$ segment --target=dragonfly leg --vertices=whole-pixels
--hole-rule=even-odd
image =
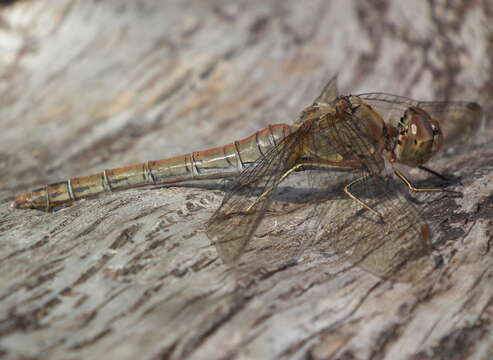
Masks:
[[[440,188],[417,188],[405,177],[403,173],[398,170],[398,169],[394,168],[394,174],[407,186],[409,190],[416,192],[447,192],[447,190]]]
[[[372,208],[363,201],[350,192],[350,187],[359,182],[365,179],[366,179],[367,176],[363,176],[361,177],[356,179],[348,184],[344,187],[344,191],[349,197],[357,202],[365,208],[374,214],[382,220],[383,220],[383,217],[379,212]]]
[[[295,165],[285,172],[275,183],[275,184],[261,194],[246,210],[248,212],[252,209],[260,202],[270,195],[283,180],[291,173],[306,165],[305,163],[300,163]]]
[[[270,195],[273,190],[283,181],[294,171],[303,170],[303,167],[309,167],[311,166],[321,168],[328,168],[335,169],[333,168],[344,169],[352,169],[349,167],[341,166],[315,162],[302,162],[295,165],[286,171],[276,182],[271,188],[263,192],[246,210],[248,212],[256,206],[259,202],[263,200]]]
[[[435,171],[424,166],[420,165],[418,168],[431,174],[439,178],[444,181],[448,181],[451,179],[449,179],[443,175]]]

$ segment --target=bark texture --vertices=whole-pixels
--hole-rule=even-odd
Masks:
[[[493,359],[493,180],[492,103],[493,95],[493,4],[489,1],[317,1],[135,0],[101,1],[75,0],[30,0],[5,3],[0,10],[0,357],[9,358],[216,359]],[[464,193],[462,198],[426,194],[422,205],[440,230],[434,241],[444,259],[438,282],[414,284],[392,283],[353,267],[331,261],[309,249],[299,264],[266,270],[246,270],[239,282],[218,259],[204,233],[204,224],[218,206],[223,194],[219,183],[198,187],[173,187],[124,191],[99,197],[55,213],[14,210],[8,206],[14,195],[55,181],[150,159],[159,159],[227,143],[246,136],[270,123],[294,122],[298,113],[312,102],[328,79],[337,72],[342,93],[384,91],[425,100],[472,100],[484,106],[485,117],[480,133],[459,146],[449,146],[429,167],[460,178],[450,188]],[[293,234],[281,227],[269,234],[278,242]],[[265,223],[289,221],[290,214],[269,217]]]

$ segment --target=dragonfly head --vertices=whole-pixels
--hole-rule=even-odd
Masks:
[[[441,148],[443,141],[443,136],[438,121],[434,120],[427,112],[417,107],[409,107],[405,112],[397,127],[397,139],[394,150],[394,159],[398,162],[410,166],[419,166],[425,163]]]

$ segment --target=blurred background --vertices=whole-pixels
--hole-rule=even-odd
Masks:
[[[332,75],[338,74],[340,91],[344,93],[383,91],[425,100],[472,100],[487,106],[493,94],[491,1],[420,1],[411,3],[396,1],[280,1],[181,1],[123,0],[106,2],[65,0],[54,2],[30,0],[15,2],[2,8],[0,46],[1,82],[0,185],[5,189],[18,192],[56,180],[135,162],[168,157],[239,139],[271,123],[290,123],[309,104]]]
[[[450,280],[451,284],[432,305],[419,307],[420,294],[403,286],[382,285],[369,275],[328,282],[323,265],[288,270],[277,277],[268,274],[240,295],[215,282],[221,272],[201,227],[218,205],[221,196],[211,191],[190,189],[117,193],[53,214],[11,210],[8,206],[14,195],[56,181],[137,162],[159,159],[232,142],[273,123],[292,123],[302,109],[311,103],[328,80],[337,73],[341,94],[384,91],[423,100],[469,100],[482,104],[485,115],[480,137],[490,140],[493,91],[493,2],[489,0],[370,1],[220,0],[19,0],[0,3],[0,228],[0,357],[90,358],[104,353],[109,358],[382,358],[397,359],[406,356],[423,359],[454,353],[459,358],[491,355],[492,290],[490,284],[475,292],[481,279],[491,279],[491,262],[484,263],[467,254],[467,274]],[[472,189],[483,191],[464,206],[486,221],[493,216],[490,180],[493,169],[493,147],[487,141],[479,145],[475,136],[457,157],[440,161],[437,170],[468,175]],[[454,217],[443,213],[459,227],[474,223],[464,214]],[[486,234],[492,221],[466,234]]]

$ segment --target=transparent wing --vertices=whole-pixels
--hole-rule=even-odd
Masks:
[[[314,248],[323,253],[335,252],[349,262],[381,277],[402,281],[412,281],[428,271],[433,264],[429,255],[430,249],[426,232],[429,227],[421,214],[408,197],[405,186],[387,174],[389,169],[383,169],[384,160],[381,152],[376,151],[372,139],[368,137],[369,132],[364,121],[353,116],[347,116],[346,121],[331,129],[333,142],[346,143],[356,154],[352,157],[359,160],[360,164],[350,180],[363,179],[350,187],[350,191],[354,196],[379,213],[383,217],[380,218],[347,196],[335,201],[327,200],[318,204],[315,209],[314,224],[308,225],[316,231],[312,241]],[[334,173],[327,171],[318,171],[310,176],[310,185],[315,189],[325,188],[329,190],[333,186]],[[319,148],[318,153],[324,153],[324,148]]]
[[[242,254],[271,202],[272,195],[282,177],[293,165],[308,160],[292,158],[302,152],[299,147],[310,145],[311,157],[308,162],[321,165],[317,171],[310,170],[309,185],[317,195],[315,210],[306,220],[305,233],[298,236],[300,245],[305,248],[311,245],[323,253],[334,251],[349,262],[381,277],[410,282],[421,274],[425,263],[429,262],[429,245],[425,229],[426,223],[417,208],[406,198],[402,185],[386,175],[382,153],[375,141],[369,137],[370,132],[364,120],[348,115],[342,115],[342,121],[318,122],[308,128],[302,127],[287,137],[255,165],[242,173],[208,224],[207,233],[224,263],[234,263]],[[350,188],[353,195],[383,216],[378,217],[344,194],[341,188],[336,202],[333,195],[336,182],[346,184],[349,180],[364,178]],[[289,256],[296,254],[299,247],[294,251],[265,251],[273,248],[266,246],[252,256],[254,263],[266,253],[271,255],[271,261],[288,260]],[[337,154],[342,157],[341,166],[348,165],[343,174],[329,167],[324,167],[324,159],[334,159]],[[328,198],[321,201],[325,189]]]
[[[272,196],[280,182],[282,177],[296,162],[296,149],[306,136],[306,132],[303,128],[289,135],[273,148],[256,164],[244,170],[232,185],[219,208],[213,215],[207,225],[207,235],[211,242],[215,246],[222,261],[227,264],[233,263],[240,257],[253,234],[259,225],[262,218],[271,201]]]
[[[328,103],[335,100],[337,98],[338,94],[337,79],[337,75],[336,75],[331,78],[315,101],[315,103]]]
[[[316,120],[321,114],[318,109],[318,104],[327,104],[337,99],[338,94],[337,81],[337,74],[331,78],[331,79],[325,86],[319,96],[317,97],[312,106],[310,106],[303,110],[297,119],[293,123],[293,125],[298,126],[304,123],[308,119]]]
[[[383,117],[385,121],[395,126],[409,106],[416,106],[421,108],[426,111],[439,122],[444,135],[445,143],[451,143],[469,140],[471,135],[479,128],[481,121],[482,113],[480,105],[474,102],[448,101],[430,101],[432,102],[414,100],[406,97],[383,93],[367,93],[358,95],[370,105]]]
[[[334,251],[354,265],[383,278],[399,281],[413,281],[430,272],[434,265],[430,256],[430,246],[428,233],[433,232],[418,210],[403,192],[403,186],[390,176],[386,177],[374,174],[368,177],[351,188],[352,194],[364,202],[382,216],[382,220],[350,198],[339,201],[337,207],[329,201],[320,207],[320,224],[318,228],[315,247],[324,252]]]

